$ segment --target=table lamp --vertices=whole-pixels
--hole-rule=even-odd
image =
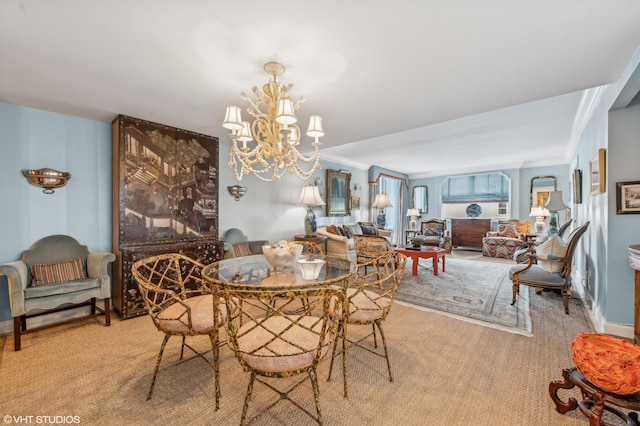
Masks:
[[[546,208],[538,206],[539,207],[532,207],[529,216],[536,217],[535,227],[535,231],[537,235],[542,235],[545,231],[546,226],[545,219],[547,217],[551,214],[549,212]]]
[[[558,211],[568,208],[564,203],[562,199],[562,191],[553,191],[549,193],[549,197],[547,202],[544,207],[551,213],[550,218],[548,234],[550,236],[558,232],[557,222],[558,218]]]
[[[415,208],[411,208],[407,210],[407,214],[406,215],[411,218],[409,225],[409,229],[413,230],[417,229],[417,218],[420,214],[418,209]]]
[[[377,194],[373,203],[372,207],[379,209],[379,213],[377,217],[377,224],[380,228],[384,228],[386,224],[386,218],[385,214],[384,209],[388,207],[393,207],[389,199],[388,194],[382,193]]]
[[[315,237],[316,235],[317,223],[315,214],[313,210],[315,206],[321,206],[326,204],[322,199],[319,193],[318,186],[312,185],[307,186],[303,187],[298,204],[307,206],[307,213],[304,220],[305,234],[306,237]]]

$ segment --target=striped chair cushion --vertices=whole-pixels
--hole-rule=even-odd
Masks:
[[[30,266],[31,273],[33,277],[31,285],[36,286],[87,278],[85,263],[85,259],[81,258],[74,259],[64,262],[49,264],[34,264]]]
[[[240,242],[242,243],[237,243],[232,246],[236,257],[248,256],[252,254],[249,243],[247,242]]]

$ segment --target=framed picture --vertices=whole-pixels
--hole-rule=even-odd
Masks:
[[[604,193],[606,189],[605,185],[606,181],[605,158],[605,148],[600,148],[595,156],[591,159],[590,164],[590,194],[595,195],[593,194]]]
[[[352,196],[351,199],[351,208],[352,210],[356,210],[360,209],[360,197],[358,196]]]
[[[632,182],[616,182],[616,198],[617,214],[640,214],[640,181],[636,181]]]
[[[582,172],[579,168],[573,171],[572,178],[572,198],[574,204],[582,204]]]

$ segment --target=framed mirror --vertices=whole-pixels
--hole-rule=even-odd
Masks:
[[[418,209],[420,214],[428,214],[428,186],[414,186],[413,191],[412,200],[413,208]]]
[[[530,206],[531,208],[545,205],[549,198],[549,193],[555,191],[556,191],[557,185],[556,177],[552,176],[538,176],[531,179],[530,200]]]
[[[350,216],[351,212],[351,208],[350,204],[351,196],[350,187],[351,173],[345,171],[337,170],[327,169],[326,174],[326,216]]]

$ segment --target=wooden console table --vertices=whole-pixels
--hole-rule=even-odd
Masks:
[[[556,411],[562,414],[577,408],[588,418],[590,426],[611,425],[601,420],[605,410],[611,413],[622,420],[629,426],[640,426],[637,413],[635,411],[640,410],[640,393],[629,395],[619,395],[604,391],[586,380],[584,376],[574,367],[572,368],[564,368],[562,372],[563,379],[554,381],[549,384],[549,393],[556,406]],[[583,399],[579,402],[573,397],[568,398],[567,402],[560,400],[557,393],[559,389],[570,389],[576,386],[580,389]],[[611,405],[630,410],[636,410],[626,414]]]
[[[483,219],[472,218],[468,219],[451,219],[451,229],[452,247],[465,247],[469,248],[482,249],[482,239],[491,228],[491,219]]]

